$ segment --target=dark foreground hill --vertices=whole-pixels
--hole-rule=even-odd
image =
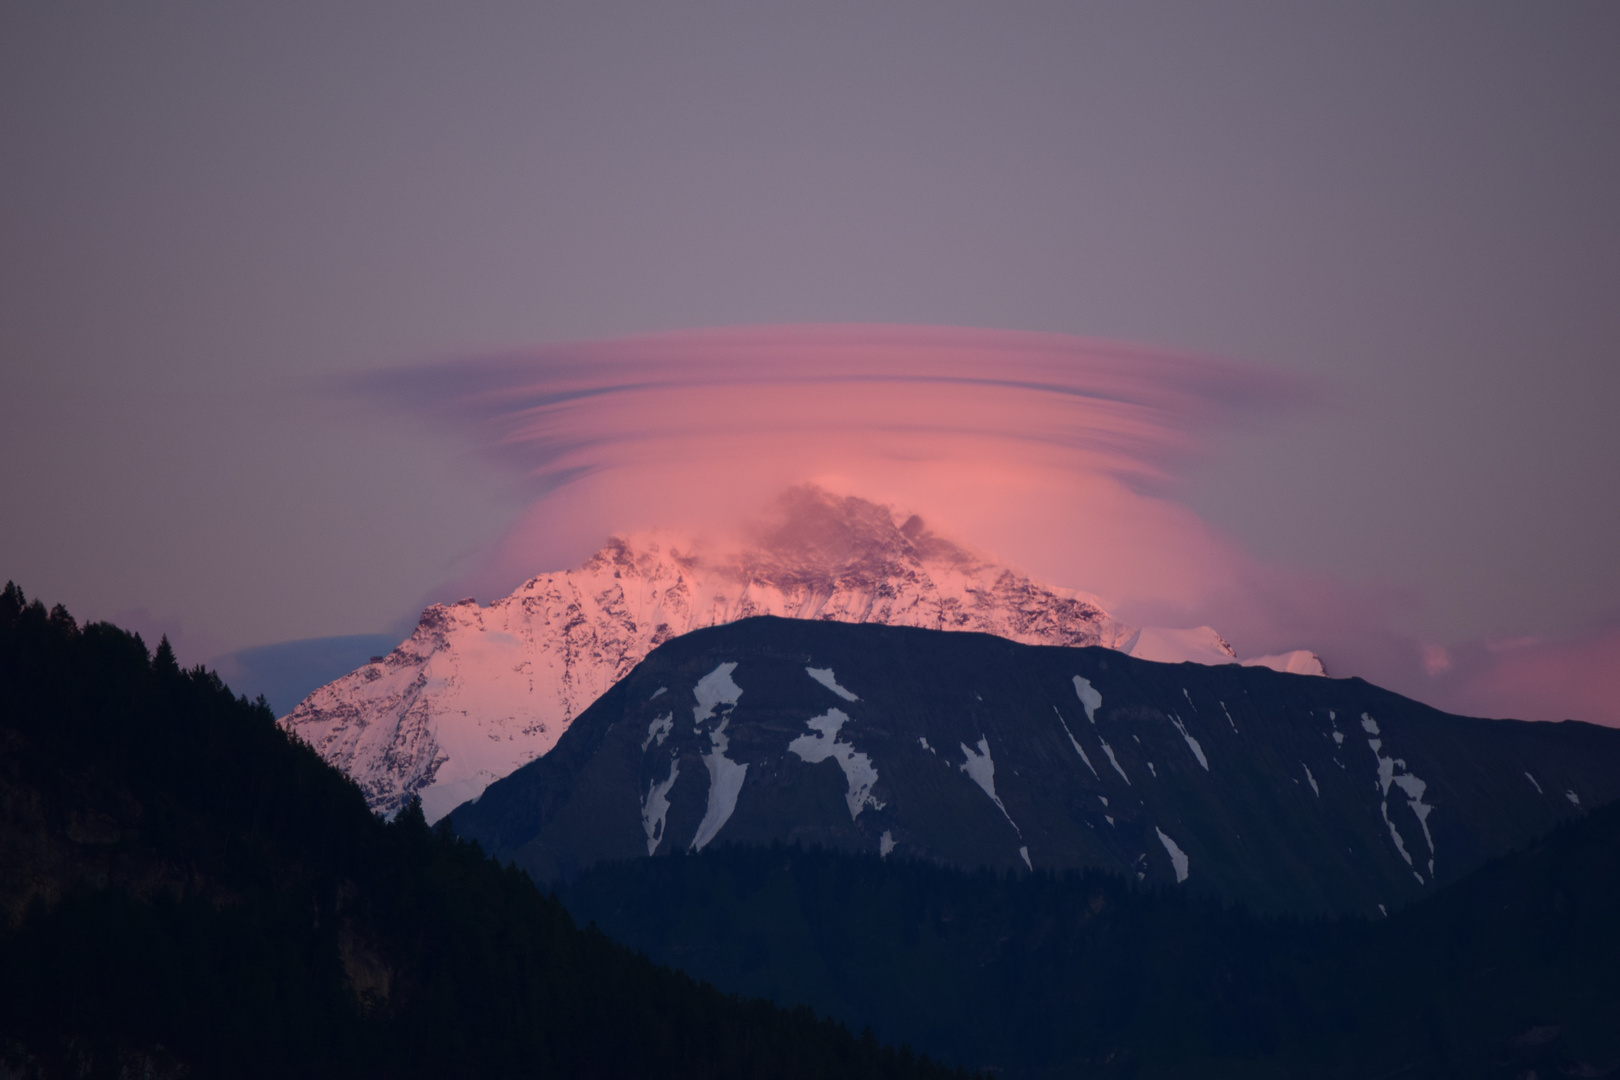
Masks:
[[[0,1073],[11,1076],[707,1077],[922,1077],[944,1071],[809,1015],[730,998],[575,927],[566,912],[519,871],[500,868],[469,844],[428,828],[416,807],[389,826],[370,814],[357,787],[277,730],[268,708],[234,698],[211,672],[179,670],[165,642],[153,659],[138,638],[101,623],[79,627],[60,607],[49,613],[9,585],[0,601]]]
[[[613,937],[729,990],[817,1008],[852,1025],[871,1025],[881,1039],[910,1041],[945,1059],[1020,1080],[1051,1077],[1168,1078],[1539,1078],[1620,1076],[1620,804],[1610,804],[1384,920],[1264,918],[1168,887],[1149,889],[1097,872],[994,874],[822,849],[722,847],[694,854],[603,865],[574,881],[561,895],[578,919],[594,921]]]
[[[579,717],[551,751],[453,811],[456,830],[544,881],[567,879],[597,863],[730,844],[795,843],[1002,871],[1096,869],[1244,904],[1256,911],[1374,916],[1396,910],[1620,794],[1620,731],[1580,723],[1534,724],[1448,715],[1360,680],[1283,674],[1262,668],[1150,663],[1106,649],[1027,646],[988,635],[757,617],[667,641]]]

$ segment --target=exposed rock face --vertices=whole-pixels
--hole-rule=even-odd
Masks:
[[[386,656],[318,690],[280,721],[361,785],[373,809],[392,814],[418,793],[430,822],[548,750],[578,715],[662,642],[690,631],[758,615],[984,632],[1023,643],[1117,648],[1149,659],[1236,663],[1230,647],[1212,630],[1144,631],[1120,625],[1088,594],[1042,585],[935,536],[916,516],[897,524],[887,507],[800,486],[782,496],[772,521],[736,550],[701,554],[685,539],[659,533],[614,539],[578,569],[539,575],[486,608],[470,600],[427,608],[413,636]],[[1279,659],[1321,671],[1313,656],[1300,652]]]

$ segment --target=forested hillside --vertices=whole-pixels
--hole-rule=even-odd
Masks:
[[[639,1076],[922,1077],[946,1071],[799,1011],[731,998],[580,929],[521,872],[501,868],[446,830],[430,830],[415,805],[388,825],[370,813],[357,787],[276,729],[268,707],[236,698],[210,671],[179,669],[165,641],[152,656],[139,638],[104,623],[79,626],[60,606],[49,612],[8,584],[0,603],[0,1063],[14,1076],[374,1076],[378,1077]]]
[[[1620,923],[1613,917],[1620,888],[1620,804],[1610,804],[1387,919],[1263,917],[1170,887],[1143,887],[1101,872],[969,873],[942,866],[827,850],[735,846],[600,866],[564,888],[560,896],[580,920],[593,920],[613,937],[729,990],[812,1006],[853,1025],[872,1025],[881,1038],[926,1046],[938,1056],[1010,1077],[1495,1077],[1610,1076],[1620,1065]]]

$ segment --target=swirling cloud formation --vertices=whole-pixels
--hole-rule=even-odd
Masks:
[[[563,345],[373,373],[351,388],[453,426],[531,487],[532,503],[468,573],[438,590],[437,598],[500,596],[534,573],[576,565],[610,534],[665,528],[723,543],[790,486],[808,481],[922,517],[934,532],[1047,583],[1092,592],[1126,622],[1164,626],[1215,625],[1247,656],[1309,647],[1338,675],[1357,674],[1445,707],[1502,715],[1508,702],[1519,716],[1620,721],[1614,706],[1591,711],[1595,698],[1560,673],[1564,649],[1505,657],[1465,647],[1457,654],[1486,660],[1437,666],[1435,647],[1394,629],[1392,601],[1317,574],[1260,563],[1175,499],[1187,465],[1205,453],[1219,431],[1308,402],[1311,388],[1282,373],[1232,361],[1050,334],[905,326],[770,326],[694,331]]]
[[[623,340],[550,346],[516,354],[453,361],[368,375],[359,388],[470,432],[485,451],[529,480],[535,503],[463,586],[492,595],[528,575],[574,562],[610,533],[657,527],[720,535],[761,509],[784,487],[807,480],[923,515],[937,531],[1052,582],[1095,592],[1116,604],[1194,607],[1213,584],[1229,580],[1237,553],[1195,516],[1169,499],[1183,466],[1219,427],[1299,401],[1303,387],[1274,372],[1228,361],[1048,334],[893,326],[776,326],[660,334]]]

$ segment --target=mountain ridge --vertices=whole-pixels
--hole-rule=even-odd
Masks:
[[[730,844],[803,843],[1004,870],[1093,868],[1217,895],[1261,911],[1376,914],[1402,906],[1588,807],[1620,796],[1620,731],[1577,723],[1539,724],[1451,716],[1358,679],[1324,679],[1245,667],[1154,663],[1105,649],[1025,645],[990,635],[766,617],[693,632],[663,645],[577,720],[554,749],[453,811],[455,829],[543,881],[568,878],[599,862]]]
[[[806,486],[786,492],[768,519],[738,547],[707,552],[688,538],[656,533],[613,539],[577,569],[538,575],[485,608],[470,599],[428,607],[411,637],[390,653],[315,691],[279,722],[360,784],[373,808],[390,814],[418,794],[430,821],[551,748],[577,716],[659,644],[689,631],[759,615],[985,632],[1016,641],[1057,645],[1099,645],[1154,659],[1239,663],[1234,651],[1213,629],[1163,630],[1120,624],[1088,593],[1046,586],[936,535],[915,515],[898,523],[888,507]],[[1315,655],[1303,651],[1252,660],[1285,670],[1324,673]]]

